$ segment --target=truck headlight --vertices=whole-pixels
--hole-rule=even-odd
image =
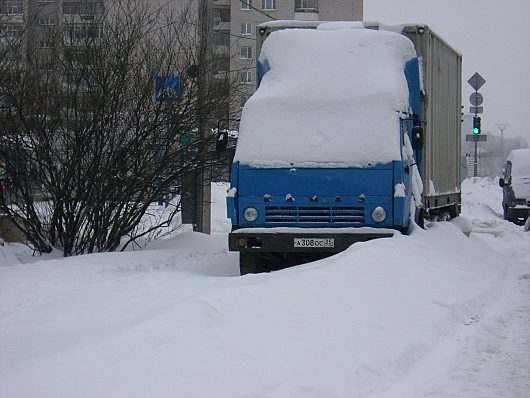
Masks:
[[[375,222],[379,223],[383,222],[386,218],[387,215],[385,210],[381,207],[379,206],[375,208],[372,213],[372,218]]]
[[[259,214],[256,208],[250,207],[249,207],[245,209],[244,213],[244,217],[247,221],[252,222],[257,220]]]

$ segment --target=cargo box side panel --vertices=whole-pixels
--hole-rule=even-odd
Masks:
[[[460,137],[461,101],[461,55],[426,27],[424,33],[418,33],[417,28],[409,28],[404,32],[413,42],[419,55],[423,60],[423,75],[425,95],[423,103],[424,135],[424,159],[422,174],[424,185],[425,202],[428,208],[445,205],[460,198],[460,165],[461,141]]]

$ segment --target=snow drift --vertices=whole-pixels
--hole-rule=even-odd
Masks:
[[[0,396],[13,398],[150,397],[390,397],[525,397],[528,393],[530,309],[530,234],[490,213],[487,222],[496,233],[472,233],[469,239],[450,223],[434,223],[426,230],[415,230],[413,234],[355,244],[343,253],[321,261],[272,273],[239,277],[237,255],[226,250],[226,232],[211,236],[187,232],[171,240],[154,242],[146,251],[89,255],[24,264],[0,266]],[[501,191],[493,180],[477,179],[463,185],[464,189],[477,191],[464,196],[464,206],[475,203],[466,213],[475,226],[485,209],[476,202]],[[216,202],[224,190],[216,189]]]

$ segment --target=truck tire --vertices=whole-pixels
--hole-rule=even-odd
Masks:
[[[425,213],[423,208],[420,208],[417,212],[416,219],[416,223],[421,229],[425,229]]]
[[[449,212],[449,217],[450,217],[448,221],[450,221],[459,216],[460,214],[459,208],[458,204],[454,204],[456,205],[450,207]]]
[[[259,273],[264,272],[262,264],[263,260],[263,257],[261,253],[256,253],[240,252],[240,276],[245,275],[249,273]]]
[[[512,222],[516,221],[512,215],[508,206],[504,206],[504,219],[510,222]]]

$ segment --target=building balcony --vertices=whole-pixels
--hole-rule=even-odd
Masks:
[[[319,15],[318,11],[314,12],[295,12],[294,17],[295,20],[310,21],[318,21],[319,19]]]
[[[295,13],[318,13],[318,0],[295,0],[294,9]]]
[[[4,24],[23,24],[24,22],[24,15],[19,14],[13,15],[0,14],[0,21]]]
[[[216,6],[213,10],[213,26],[214,30],[223,30],[230,31],[230,25],[231,15],[229,7],[224,7]]]
[[[227,71],[217,71],[213,73],[213,78],[217,80],[228,80],[230,76],[230,73]]]
[[[231,0],[213,0],[213,3],[214,7],[220,6],[224,6],[229,7],[231,6]]]
[[[224,56],[228,54],[230,54],[230,46],[228,45],[213,45],[213,51],[212,51],[215,56]]]
[[[62,23],[66,24],[99,23],[102,18],[102,16],[100,15],[88,14],[63,14],[62,19]]]
[[[213,30],[216,31],[230,31],[230,22],[228,21],[229,22],[216,21],[214,20]]]

